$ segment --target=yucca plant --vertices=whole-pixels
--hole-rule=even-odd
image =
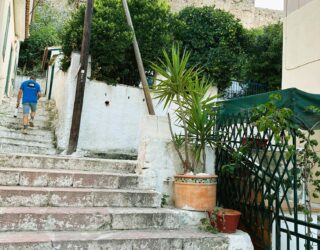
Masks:
[[[205,164],[206,158],[205,149],[206,145],[213,145],[212,137],[213,129],[215,125],[215,118],[214,109],[216,96],[209,96],[208,92],[211,85],[207,79],[200,77],[201,69],[192,67],[187,67],[190,53],[185,50],[181,54],[179,46],[173,45],[170,54],[163,50],[164,60],[159,60],[158,64],[153,63],[152,68],[161,78],[157,79],[159,83],[154,86],[153,91],[160,102],[164,102],[164,108],[174,102],[177,106],[176,112],[177,118],[176,123],[183,128],[184,133],[179,135],[173,133],[172,124],[170,114],[168,114],[170,129],[175,148],[183,164],[185,173],[189,171],[194,171],[195,167],[199,163],[202,155],[203,163],[203,169],[205,169]]]

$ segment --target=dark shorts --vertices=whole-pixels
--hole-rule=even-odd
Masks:
[[[28,115],[30,112],[31,109],[31,112],[36,112],[37,107],[37,103],[23,103],[23,113],[24,115]]]

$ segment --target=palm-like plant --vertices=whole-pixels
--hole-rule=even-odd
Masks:
[[[164,102],[164,109],[173,102],[177,104],[177,108],[176,113],[178,118],[177,122],[184,130],[184,135],[177,135],[173,133],[171,122],[171,118],[169,114],[168,115],[171,133],[176,150],[183,164],[185,173],[193,170],[200,160],[202,154],[203,159],[203,168],[205,168],[206,155],[205,150],[206,145],[212,145],[213,141],[211,140],[212,136],[213,128],[215,124],[214,115],[214,109],[216,96],[208,96],[208,92],[211,84],[204,78],[199,77],[200,69],[188,68],[187,64],[191,53],[185,51],[181,54],[178,46],[173,45],[171,51],[171,56],[164,50],[164,60],[160,60],[158,64],[152,64],[152,68],[157,72],[157,74],[162,76],[161,79],[156,79],[160,82],[154,86],[155,97],[159,99],[159,101]],[[184,153],[184,158],[180,150],[182,145],[184,146]],[[191,162],[189,152],[192,151],[194,156]]]

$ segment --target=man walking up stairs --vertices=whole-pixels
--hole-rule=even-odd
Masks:
[[[29,123],[30,127],[34,127],[34,120],[36,112],[38,100],[41,96],[41,90],[40,86],[36,81],[36,77],[31,75],[30,80],[24,81],[21,85],[18,95],[16,108],[19,108],[20,104],[21,97],[22,97],[23,113],[23,133],[27,135],[27,130]],[[30,113],[30,124],[29,122],[29,112]]]

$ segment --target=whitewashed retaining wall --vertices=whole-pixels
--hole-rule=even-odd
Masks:
[[[147,114],[147,109],[143,94],[141,89],[123,85],[111,86],[103,82],[91,81],[86,84],[83,110],[81,124],[81,130],[79,138],[79,148],[84,150],[97,151],[104,151],[118,153],[124,153],[137,154],[137,150],[139,142],[140,128],[141,119]],[[108,105],[104,102],[109,101]]]
[[[144,117],[148,114],[145,100],[143,90],[139,88],[122,85],[112,86],[102,82],[87,79],[85,92],[78,147],[79,150],[109,153],[118,153],[137,154],[143,121]],[[74,100],[77,73],[79,66],[80,55],[73,52],[71,65],[67,73],[60,71],[58,65],[54,68],[58,71],[55,73],[52,90],[52,98],[56,103],[59,118],[56,126],[57,144],[60,149],[66,149],[68,143],[71,124]],[[163,111],[163,105],[154,100],[155,111],[158,116],[166,116],[167,110]],[[173,107],[169,107],[169,112],[173,113]],[[90,66],[88,72],[88,78],[90,78]],[[179,131],[179,128],[175,127],[173,131]],[[105,101],[109,101],[109,105],[106,105]]]
[[[76,86],[77,72],[79,65],[80,55],[75,53],[72,60],[71,65],[66,73],[60,70],[59,67],[55,67],[56,72],[54,76],[51,98],[55,101],[58,113],[58,117],[55,130],[56,135],[57,139],[57,144],[58,148],[62,149],[66,149],[68,145],[70,129],[71,127],[72,116]],[[48,74],[49,76],[52,74]],[[59,58],[58,63],[59,65]]]

